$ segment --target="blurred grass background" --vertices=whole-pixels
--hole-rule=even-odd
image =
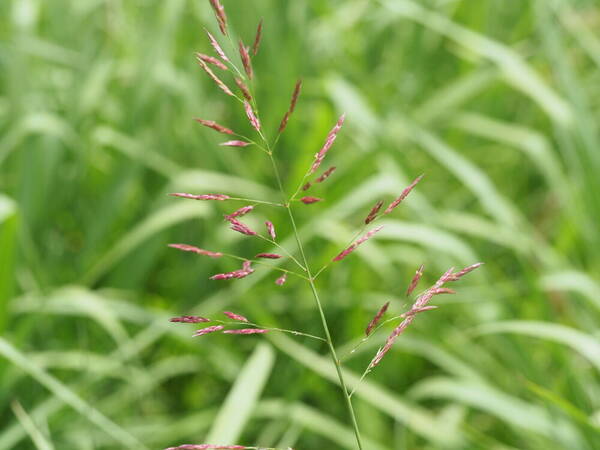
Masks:
[[[339,351],[352,347],[377,308],[391,298],[391,312],[400,313],[411,303],[402,295],[415,269],[424,262],[428,284],[449,267],[484,261],[487,265],[457,285],[458,295],[438,300],[441,309],[420,316],[354,398],[367,449],[600,449],[600,330],[600,231],[600,7],[596,0],[418,0],[223,1],[234,30],[250,42],[259,18],[265,20],[264,44],[254,63],[264,128],[274,130],[287,106],[296,77],[304,78],[302,99],[277,151],[288,191],[295,187],[341,110],[348,120],[327,161],[339,166],[333,177],[313,192],[327,201],[298,209],[313,266],[319,267],[339,251],[377,199],[390,200],[419,173],[427,176],[377,237],[318,281]],[[237,268],[233,261],[205,259],[167,249],[168,242],[182,242],[248,256],[267,249],[260,243],[228,231],[220,216],[233,206],[168,199],[166,192],[218,192],[258,198],[277,198],[268,162],[260,151],[217,148],[220,137],[194,123],[192,117],[209,118],[246,133],[250,129],[239,105],[219,92],[195,64],[193,51],[210,51],[201,27],[217,28],[207,1],[11,0],[0,3],[0,394],[0,449],[157,449],[182,443],[212,441],[310,449],[353,449],[353,438],[325,349],[311,341],[272,334],[260,338],[217,335],[191,340],[192,327],[171,325],[166,318],[180,314],[214,315],[228,308],[263,324],[320,334],[318,318],[306,285],[292,279],[281,289],[272,284],[276,274],[261,268],[252,277],[233,283],[208,282],[212,273]],[[282,241],[293,248],[289,227],[277,211],[260,208],[247,221],[258,228],[267,217],[275,223]],[[360,373],[386,335],[385,331],[346,361],[350,377]]]

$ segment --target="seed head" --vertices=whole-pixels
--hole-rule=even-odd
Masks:
[[[196,57],[206,63],[214,65],[222,70],[228,70],[227,66],[226,66],[218,59],[214,57],[200,53],[196,53]]]
[[[254,206],[245,206],[241,208],[228,215],[225,215],[225,219],[228,221],[232,220],[231,219],[243,216],[250,212],[254,209]]]
[[[251,262],[247,260],[243,264],[242,269],[230,272],[213,275],[210,279],[213,280],[239,279],[244,278],[249,275],[255,271],[251,268]]]
[[[284,115],[280,124],[278,131],[280,134],[284,131],[287,125],[289,118],[293,112],[295,108],[301,90],[302,82],[300,79],[296,83],[291,99],[290,105],[287,112]]]
[[[258,52],[260,45],[262,37],[263,22],[262,18],[258,25],[252,49],[252,52],[253,56],[256,56]]]
[[[310,204],[318,202],[322,200],[321,198],[314,197],[310,196],[307,196],[300,198],[300,201],[305,204]]]
[[[215,13],[220,30],[223,35],[227,35],[227,18],[224,9],[223,5],[221,4],[219,0],[209,0],[213,9]]]
[[[378,201],[373,207],[364,221],[365,224],[368,224],[372,222],[376,219],[377,215],[383,204],[383,201]]]
[[[214,252],[202,249],[191,245],[183,244],[168,244],[169,247],[178,249],[183,251],[192,252],[197,254],[204,255],[211,257],[216,258],[223,256],[223,254],[219,252]]]
[[[246,147],[252,144],[249,142],[238,140],[229,140],[231,141],[227,141],[220,144],[218,144],[222,146],[237,147]]]
[[[423,274],[424,266],[425,265],[421,265],[417,271],[415,273],[407,290],[406,295],[407,296],[409,296],[414,290],[418,284]]]
[[[225,311],[222,313],[231,319],[236,321],[247,322],[248,322],[248,319],[245,317],[241,315],[229,311]]]
[[[258,131],[260,131],[261,126],[258,118],[255,114],[252,108],[252,107],[248,101],[245,101],[244,104],[245,111],[248,118],[252,126]]]
[[[389,306],[390,302],[386,302],[380,309],[368,325],[364,333],[368,336],[371,332],[377,325],[387,310]]]
[[[273,253],[260,253],[256,255],[256,258],[275,259],[283,258],[282,257],[282,255],[277,254]]]
[[[239,44],[239,52],[242,63],[245,71],[250,81],[253,77],[253,71],[248,49],[240,39]]]
[[[456,273],[452,274],[452,279],[448,281],[456,281],[465,275],[478,268],[482,266],[485,263],[479,262],[478,262],[463,269]]]
[[[222,332],[225,334],[253,334],[266,333],[270,330],[265,329],[255,328],[248,328],[244,329],[240,329],[228,330]]]
[[[355,250],[363,243],[372,237],[376,233],[380,231],[384,226],[380,226],[371,230],[367,233],[357,240],[347,248],[338,254],[332,261],[339,261],[343,259]]]
[[[336,169],[336,168],[337,167],[333,166],[328,169],[320,176],[315,180],[316,183],[320,183],[326,180]]]
[[[209,31],[205,29],[206,32],[208,36],[210,42],[215,51],[222,60],[229,63],[229,59],[226,55],[217,41],[214,37]]]
[[[170,447],[164,450],[238,450],[251,449],[251,447],[247,447],[238,445],[223,445],[201,444],[186,444],[175,447]]]
[[[198,62],[199,64],[202,68],[213,80],[227,95],[234,96],[233,92],[219,79],[203,60],[199,59]]]
[[[276,279],[275,284],[278,284],[276,285],[281,286],[286,282],[287,278],[287,273],[282,274],[280,277]]]
[[[306,184],[302,186],[302,190],[305,191],[309,189],[312,185],[312,183],[311,182],[307,182]]]
[[[197,195],[186,193],[171,193],[168,195],[177,197],[198,200],[212,200],[223,201],[231,198],[227,195],[221,194],[207,194]]]
[[[199,123],[207,127],[215,130],[221,133],[228,134],[230,135],[235,134],[232,130],[225,127],[211,120],[207,120],[196,118],[194,120]]]
[[[238,221],[237,219],[233,218],[228,218],[227,220],[229,221],[231,225],[231,229],[245,235],[253,236],[257,234],[257,233],[244,224]]]
[[[415,179],[410,185],[403,190],[399,197],[395,200],[388,206],[384,212],[384,214],[388,214],[400,204],[410,193],[415,186],[420,182],[424,175],[421,175]]]
[[[244,82],[239,78],[235,76],[235,82],[242,93],[244,97],[248,102],[252,102],[252,97],[248,88]]]
[[[170,319],[170,322],[179,323],[197,323],[210,322],[210,319],[199,316],[194,316],[186,315],[188,316],[184,316],[174,317]]]
[[[193,337],[201,336],[207,334],[215,332],[224,329],[224,326],[220,325],[214,325],[216,326],[211,326],[197,330],[193,335]]]
[[[327,136],[324,144],[320,151],[315,155],[315,160],[312,165],[309,173],[314,173],[318,169],[325,157],[327,153],[330,149],[335,141],[340,130],[345,120],[345,114],[342,114],[332,129]]]
[[[274,226],[272,222],[268,221],[265,222],[265,223],[267,230],[267,231],[273,241],[274,240],[276,239],[276,234]]]

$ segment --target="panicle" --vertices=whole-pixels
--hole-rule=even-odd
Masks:
[[[276,235],[275,228],[272,222],[268,221],[265,222],[265,223],[267,231],[272,240],[274,240],[276,239]]]
[[[318,202],[322,200],[321,198],[314,197],[310,196],[307,196],[300,198],[300,201],[305,204],[310,204]]]
[[[380,309],[373,318],[368,325],[365,331],[366,337],[367,335],[368,337],[371,332],[377,325],[383,316],[386,312],[389,306],[390,302],[386,302]]]
[[[378,201],[373,207],[364,221],[365,224],[368,224],[374,221],[377,217],[377,215],[381,208],[383,204],[383,201]]]
[[[345,114],[342,114],[332,129],[327,136],[324,144],[320,151],[315,155],[315,160],[312,165],[309,173],[314,173],[318,169],[325,157],[327,153],[330,149],[335,141],[340,130],[345,120]]]
[[[333,166],[328,169],[320,176],[315,180],[316,183],[320,183],[326,180],[336,169],[336,168],[337,167]]]
[[[199,59],[198,62],[199,64],[203,69],[213,80],[226,94],[231,96],[235,96],[228,86],[224,85],[226,84],[220,80],[208,66],[203,60]]]
[[[235,134],[232,130],[221,125],[211,120],[207,120],[196,118],[194,120],[199,123],[207,127],[215,130],[221,133],[232,135]]]
[[[258,131],[260,131],[261,126],[258,118],[255,114],[252,108],[252,107],[248,101],[245,101],[244,104],[245,111],[248,118],[252,126]]]
[[[228,70],[227,66],[226,66],[218,59],[214,57],[200,53],[196,53],[196,57],[206,63],[214,65],[222,70]]]
[[[347,248],[338,254],[332,261],[339,261],[343,259],[355,250],[356,248],[369,239],[383,228],[383,226],[379,226],[371,230],[353,243]]]
[[[186,244],[168,244],[169,247],[178,249],[183,251],[192,252],[197,254],[204,255],[211,257],[216,258],[223,256],[223,254],[219,252],[215,252],[207,250],[194,246]]]
[[[279,259],[282,258],[282,255],[273,253],[260,253],[256,255],[256,258],[275,259]]]
[[[257,233],[251,229],[246,225],[240,222],[236,219],[234,218],[228,218],[227,220],[229,221],[231,225],[231,229],[245,235],[252,236],[256,235]]]
[[[255,328],[248,328],[244,329],[236,329],[223,331],[224,334],[254,334],[265,333],[269,331],[270,330],[265,329]]]
[[[416,185],[420,182],[424,175],[421,175],[415,179],[412,183],[403,190],[399,197],[392,202],[386,209],[383,214],[388,214],[400,204],[410,193]]]
[[[407,296],[409,296],[414,290],[418,284],[423,274],[424,269],[424,265],[421,265],[415,273],[407,290],[406,295]]]
[[[284,115],[280,124],[278,131],[280,134],[284,131],[287,125],[289,118],[294,111],[296,104],[298,100],[301,89],[302,84],[302,80],[298,80],[296,83],[291,99],[290,105],[287,112]]]
[[[206,32],[208,36],[210,42],[215,51],[222,60],[229,63],[229,59],[224,52],[218,42],[214,37],[209,31],[205,29]]]
[[[221,4],[219,0],[209,0],[213,9],[215,13],[220,30],[223,35],[227,35],[227,18],[224,9],[223,5]]]
[[[259,22],[256,33],[254,42],[252,48],[252,52],[253,56],[256,56],[258,52],[260,45],[262,37],[263,22],[262,18]]]
[[[237,147],[246,147],[252,144],[249,142],[238,140],[229,140],[231,141],[227,141],[220,144],[218,144],[222,146]]]
[[[228,311],[224,311],[223,314],[230,318],[230,319],[243,322],[248,322],[248,319],[245,317],[241,315]]]
[[[212,200],[223,201],[231,198],[227,195],[221,194],[207,194],[197,195],[186,193],[171,193],[168,195],[177,197],[198,200]]]
[[[211,326],[197,330],[194,332],[193,337],[201,336],[207,334],[222,330],[224,329],[224,326],[220,325],[213,325],[215,326]]]
[[[250,206],[245,206],[241,208],[228,215],[225,215],[225,219],[228,221],[232,220],[231,219],[243,216],[250,212],[254,209],[254,206],[248,205]]]
[[[239,41],[239,52],[240,56],[245,72],[251,81],[253,77],[253,71],[248,49],[240,39]]]
[[[174,317],[170,319],[170,322],[179,323],[197,323],[210,322],[210,319],[199,316],[185,315],[184,316]]]
[[[275,280],[275,284],[276,284],[279,286],[281,286],[286,282],[287,278],[287,273],[282,274],[280,277]]]
[[[248,88],[244,82],[239,78],[235,76],[235,82],[238,87],[247,101],[250,102],[252,101],[252,97]]]

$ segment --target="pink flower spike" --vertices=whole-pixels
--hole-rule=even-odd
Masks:
[[[342,114],[332,129],[327,136],[324,144],[320,151],[315,155],[315,160],[309,172],[311,174],[315,172],[319,167],[336,139],[339,132],[345,120],[345,114]]]
[[[227,195],[221,194],[207,194],[197,195],[186,193],[171,193],[167,195],[183,198],[198,200],[212,200],[223,201],[231,198]]]
[[[302,188],[302,191],[305,191],[309,189],[312,185],[312,183],[311,182],[307,182]]]
[[[227,66],[226,66],[218,59],[214,57],[200,53],[196,53],[196,57],[206,63],[215,65],[217,67],[222,70],[228,70]]]
[[[252,126],[258,131],[260,131],[261,126],[258,118],[255,114],[252,108],[252,107],[248,101],[245,101],[244,104],[245,111],[248,118]]]
[[[455,281],[474,270],[480,267],[484,264],[483,262],[479,262],[464,268],[458,272],[453,274],[453,279],[448,281]]]
[[[274,226],[272,222],[268,221],[265,222],[265,223],[267,230],[268,233],[272,240],[275,240],[276,238],[276,234]]]
[[[414,275],[408,288],[405,296],[409,296],[414,290],[418,284],[423,274],[424,266],[425,265],[421,265]]]
[[[211,257],[216,258],[223,256],[223,254],[219,252],[214,252],[206,250],[193,246],[186,244],[169,244],[168,246],[172,248],[178,249],[183,251],[192,252],[197,254],[204,255]]]
[[[248,88],[240,78],[235,77],[235,82],[242,93],[244,97],[248,102],[252,102],[252,97]]]
[[[210,279],[214,280],[241,279],[253,273],[255,271],[251,267],[251,262],[247,260],[243,264],[242,269],[230,272],[213,275]]]
[[[416,315],[416,314],[427,311],[437,309],[438,307],[439,306],[430,305],[426,306],[415,308],[414,307],[405,313],[404,313],[399,317],[405,318]]]
[[[209,0],[213,9],[215,13],[220,30],[223,35],[227,35],[227,18],[224,9],[223,5],[221,4],[219,0]]]
[[[328,169],[319,177],[315,180],[316,183],[320,183],[326,180],[336,169],[336,168],[337,167],[333,166]]]
[[[234,218],[243,216],[250,212],[254,209],[254,206],[246,206],[237,210],[230,214],[225,216],[225,219],[229,221]]]
[[[224,146],[235,147],[246,147],[252,144],[250,143],[245,141],[237,140],[229,140],[231,141],[224,142],[218,145]]]
[[[279,285],[277,286],[282,286],[287,280],[287,273],[282,274],[280,277],[276,279],[275,284]]]
[[[241,450],[250,449],[253,447],[249,447],[237,445],[223,445],[201,444],[185,444],[175,447],[170,447],[164,450]]]
[[[236,321],[247,322],[248,322],[248,319],[245,317],[241,315],[228,311],[225,311],[222,313],[231,319]]]
[[[248,49],[240,39],[239,44],[239,52],[242,63],[245,71],[249,79],[252,80],[253,76],[253,71],[249,54]]]
[[[217,41],[214,37],[209,31],[205,29],[206,32],[208,36],[210,42],[215,51],[222,60],[229,63],[229,59],[226,55]]]
[[[312,204],[321,201],[322,199],[320,198],[308,196],[305,196],[300,199],[301,202],[305,204]]]
[[[257,233],[244,224],[240,222],[236,219],[234,218],[229,218],[227,219],[231,224],[231,229],[245,235],[252,236],[256,235]]]
[[[199,64],[202,68],[213,80],[226,94],[231,96],[235,96],[233,93],[214,73],[203,60],[198,60]]]
[[[278,259],[282,258],[282,255],[277,254],[273,253],[260,253],[256,255],[256,258],[276,259]]]
[[[227,330],[222,332],[225,334],[242,334],[246,335],[251,334],[259,334],[266,333],[270,330],[265,329],[253,328],[248,328],[246,329],[241,329]]]
[[[447,294],[456,294],[456,291],[452,289],[448,288],[437,288],[431,290],[432,295]]]
[[[367,335],[368,337],[372,330],[376,327],[380,320],[387,310],[389,306],[390,302],[386,302],[380,309],[368,325],[365,331],[366,337]]]
[[[263,22],[262,18],[258,25],[252,49],[252,52],[253,56],[256,56],[258,52],[260,45],[262,37]]]
[[[210,322],[210,319],[198,316],[194,316],[186,315],[188,316],[184,316],[174,317],[170,319],[170,322],[179,323],[197,323]]]
[[[380,226],[371,230],[352,244],[347,248],[338,254],[332,261],[339,261],[343,259],[355,250],[363,243],[369,239],[383,228],[383,226]]]
[[[195,118],[194,120],[199,123],[207,127],[215,130],[221,133],[232,135],[235,134],[232,130],[223,126],[219,124],[214,121]]]
[[[388,206],[384,212],[384,214],[388,214],[400,204],[410,193],[416,185],[420,182],[424,175],[421,175],[415,179],[410,185],[403,190],[399,197],[395,200]]]
[[[207,334],[215,332],[224,329],[224,326],[220,325],[214,325],[216,326],[211,326],[197,330],[193,335],[193,337],[201,336]]]
[[[364,221],[365,224],[368,224],[374,221],[377,217],[377,215],[383,204],[383,201],[378,201],[373,207]]]

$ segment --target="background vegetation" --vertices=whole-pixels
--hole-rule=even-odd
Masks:
[[[419,317],[355,397],[360,422],[370,449],[600,449],[600,331],[600,232],[600,8],[595,0],[391,0],[223,1],[234,28],[249,41],[261,16],[266,21],[263,48],[255,60],[259,101],[266,128],[273,131],[286,108],[296,77],[305,80],[302,99],[278,150],[288,189],[295,186],[341,110],[347,113],[346,125],[329,157],[339,170],[318,192],[326,201],[299,209],[311,258],[317,267],[337,253],[376,199],[389,199],[423,171],[427,176],[374,240],[321,279],[319,285],[339,348],[349,348],[382,302],[392,298],[391,311],[399,313],[411,304],[402,294],[415,269],[424,262],[428,284],[448,268],[485,260],[486,266],[460,283],[458,296],[441,298],[438,310]],[[192,117],[214,119],[237,130],[249,129],[243,113],[208,80],[194,62],[193,51],[209,51],[202,27],[216,28],[206,1],[17,0],[0,2],[0,408],[0,449],[155,449],[186,442],[214,441],[309,449],[352,449],[353,439],[325,349],[311,341],[272,334],[265,337],[215,335],[191,340],[192,327],[171,325],[166,318],[187,312],[208,315],[230,308],[264,324],[321,333],[307,286],[291,279],[282,289],[272,284],[276,274],[261,269],[243,281],[218,283],[207,280],[212,273],[234,269],[233,262],[200,258],[168,249],[165,244],[178,241],[250,256],[265,247],[229,231],[220,218],[231,206],[170,199],[168,191],[221,192],[267,198],[275,197],[270,167],[260,151],[218,148],[219,136],[193,122]],[[358,375],[385,337],[385,331],[348,361],[349,371]],[[261,208],[249,221],[274,220],[285,243],[292,244],[283,218]]]

